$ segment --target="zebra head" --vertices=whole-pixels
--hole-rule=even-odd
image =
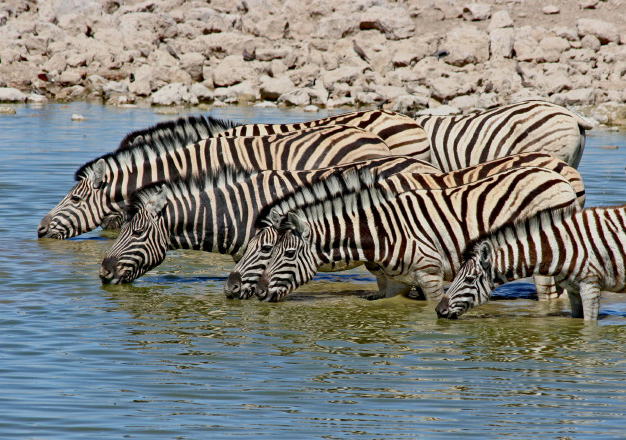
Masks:
[[[278,301],[298,287],[310,281],[317,271],[319,264],[314,255],[311,241],[311,231],[310,226],[302,217],[290,211],[283,219],[280,226],[278,240],[271,253],[269,261],[256,286],[255,293],[258,299],[265,301]]]
[[[278,239],[279,235],[275,226],[267,226],[260,229],[247,245],[245,252],[230,274],[224,288],[224,292],[228,298],[248,299],[254,294],[256,286],[271,257],[271,253]]]
[[[100,278],[104,284],[110,284],[128,283],[132,281],[158,265],[164,260],[169,242],[169,234],[164,216],[164,209],[167,204],[166,192],[162,185],[159,190],[151,194],[138,208],[130,220],[124,224],[118,237],[103,261],[100,271]]]
[[[92,230],[100,226],[104,219],[108,217],[109,212],[104,201],[104,194],[107,183],[105,180],[107,164],[103,158],[93,164],[88,171],[83,174],[78,182],[62,200],[41,221],[38,228],[38,234],[39,238],[67,239]]]
[[[492,257],[494,253],[492,245],[489,241],[483,241],[475,246],[459,270],[444,296],[436,307],[437,317],[452,319],[456,319],[471,308],[483,304],[489,300],[491,293],[495,286],[495,273],[493,269]]]

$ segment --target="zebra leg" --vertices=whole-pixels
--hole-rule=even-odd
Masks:
[[[386,285],[385,297],[390,298],[399,294],[406,295],[411,290],[412,286],[404,283],[395,281],[392,279],[387,278]]]
[[[582,301],[583,316],[585,321],[597,321],[598,319],[600,304],[600,298],[601,292],[597,284],[582,284],[580,287],[580,297]]]
[[[366,269],[376,277],[377,284],[378,288],[378,292],[369,294],[367,294],[364,298],[368,300],[376,300],[385,298],[387,286],[387,279],[380,267],[376,264],[366,263],[365,265]]]
[[[538,300],[541,301],[550,300],[558,298],[563,294],[564,290],[558,287],[553,277],[538,275],[534,275],[533,278],[537,293]]]
[[[580,292],[577,286],[569,286],[568,284],[567,291],[570,303],[571,313],[572,318],[583,318],[583,304],[581,298]]]

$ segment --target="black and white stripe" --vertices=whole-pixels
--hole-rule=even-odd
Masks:
[[[482,234],[518,218],[524,218],[548,207],[557,208],[576,204],[576,194],[569,181],[556,172],[542,168],[529,167],[511,169],[477,181],[452,188],[396,192],[386,182],[390,179],[378,180],[365,170],[348,177],[360,181],[360,186],[351,181],[350,186],[361,188],[352,192],[343,191],[341,197],[334,197],[324,193],[324,188],[314,185],[307,187],[279,201],[271,209],[283,217],[279,228],[281,235],[271,254],[270,260],[256,288],[257,296],[265,300],[277,301],[299,286],[309,281],[319,269],[350,266],[356,261],[364,262],[377,275],[379,286],[386,296],[408,292],[412,286],[419,286],[428,299],[439,299],[443,294],[443,280],[451,280],[460,265],[461,253],[468,242]],[[309,204],[297,209],[292,208],[292,199],[313,199]],[[338,187],[347,187],[341,176],[332,176]]]
[[[392,176],[403,172],[424,174],[437,171],[434,167],[421,161],[410,158],[392,156],[357,163],[307,171],[247,171],[225,166],[196,177],[182,178],[147,186],[134,192],[131,198],[129,212],[130,221],[125,224],[103,263],[100,276],[104,282],[129,282],[156,266],[165,258],[167,249],[193,249],[232,255],[237,259],[254,233],[257,216],[269,204],[311,182],[325,181],[326,177],[356,169],[371,168],[382,176]],[[294,200],[296,206],[309,200]],[[328,188],[327,193],[332,193],[341,189]]]
[[[586,320],[598,320],[600,291],[625,292],[626,286],[626,204],[615,207],[590,208],[574,214],[571,209],[551,210],[540,213],[524,221],[504,226],[488,235],[480,238],[468,246],[463,264],[448,291],[436,309],[439,317],[456,318],[470,309],[488,301],[492,290],[503,283],[535,274],[552,276],[566,288],[570,299],[573,317],[582,317]]]
[[[76,172],[77,185],[41,221],[38,232],[39,236],[63,239],[75,236],[97,228],[108,217],[119,215],[128,196],[135,190],[153,182],[168,180],[182,176],[196,175],[205,170],[229,164],[244,169],[311,169],[379,157],[387,157],[390,153],[388,147],[379,137],[360,128],[340,125],[309,128],[303,130],[258,137],[211,137],[197,142],[196,136],[206,134],[209,130],[197,129],[197,124],[184,119],[173,125],[156,125],[151,132],[134,137],[117,150],[95,159],[84,165]]]
[[[412,174],[399,174],[387,179],[385,183],[397,193],[411,190],[424,189],[440,189],[451,188],[477,181],[509,169],[523,167],[540,167],[554,171],[562,175],[569,182],[576,192],[577,200],[576,206],[580,209],[584,206],[585,198],[584,188],[580,174],[574,169],[562,161],[547,154],[537,153],[527,153],[494,160],[483,164],[448,173]],[[247,246],[244,254],[231,273],[225,287],[228,295],[243,299],[251,297],[258,282],[268,263],[272,249],[279,237],[277,230],[281,216],[274,212],[262,216],[257,233]],[[549,299],[558,296],[557,290],[553,280],[543,277],[536,277],[537,295],[543,299]]]
[[[489,160],[509,155],[530,152],[541,152],[550,154],[577,168],[585,146],[585,130],[593,128],[591,124],[578,114],[561,106],[538,100],[530,100],[496,108],[475,114],[452,116],[418,116],[416,120],[427,132],[431,148],[431,156],[426,159],[443,171],[450,171],[485,162]]]

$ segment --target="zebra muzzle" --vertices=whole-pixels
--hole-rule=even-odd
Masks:
[[[121,282],[125,282],[125,276],[129,270],[122,269],[120,270],[118,266],[118,262],[117,258],[112,257],[108,257],[103,260],[100,270],[99,275],[101,279],[103,284],[118,284]]]
[[[439,303],[436,307],[436,312],[439,318],[455,319],[458,317],[456,312],[452,311],[449,306],[449,300],[447,297],[443,297]]]
[[[226,297],[231,299],[236,298],[240,299],[241,288],[242,282],[242,278],[240,273],[234,270],[229,276],[226,283],[225,282],[224,291]]]

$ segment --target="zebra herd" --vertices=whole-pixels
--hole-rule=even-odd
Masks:
[[[128,134],[116,150],[86,163],[75,173],[76,185],[40,222],[38,236],[65,240],[99,227],[121,230],[99,270],[102,283],[129,283],[161,263],[169,249],[193,249],[232,255],[236,263],[223,289],[228,298],[278,301],[311,279],[317,271],[338,271],[362,265],[376,277],[378,289],[369,299],[405,294],[439,302],[435,309],[439,317],[456,318],[473,306],[483,304],[498,284],[533,275],[539,299],[552,299],[566,288],[574,316],[597,320],[600,290],[626,291],[625,257],[626,231],[626,207],[583,209],[586,193],[577,167],[585,145],[585,131],[592,126],[574,112],[544,101],[530,100],[471,115],[411,117],[383,110],[354,112],[297,124],[239,124],[210,117],[185,117]],[[446,292],[444,282],[453,281]]]

